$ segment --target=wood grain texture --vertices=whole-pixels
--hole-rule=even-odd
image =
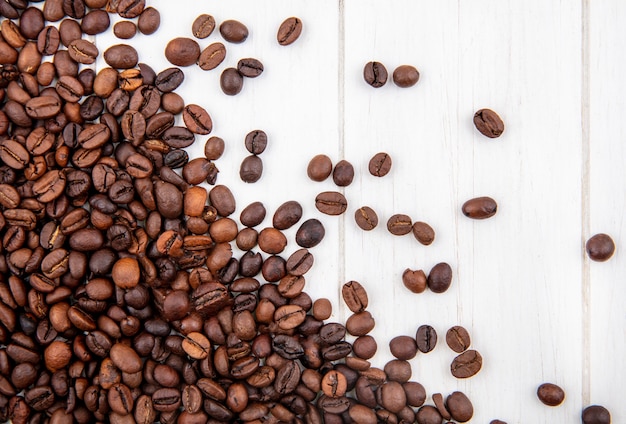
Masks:
[[[383,5],[372,0],[272,1],[152,1],[161,12],[161,30],[150,38],[139,35],[130,43],[140,45],[140,60],[154,65],[156,72],[169,66],[162,52],[169,38],[191,35],[191,23],[199,13],[212,13],[218,22],[235,18],[249,26],[251,36],[241,45],[227,44],[227,59],[217,70],[205,72],[195,67],[185,68],[185,82],[178,91],[188,103],[202,104],[214,118],[214,133],[228,142],[224,156],[216,162],[220,172],[217,183],[227,184],[238,197],[237,215],[250,201],[263,200],[269,214],[259,228],[271,225],[272,212],[287,199],[300,201],[306,218],[319,218],[326,226],[326,240],[312,250],[316,263],[308,274],[306,291],[314,298],[328,297],[335,310],[329,321],[345,322],[350,313],[340,298],[341,284],[356,279],[367,289],[377,326],[371,334],[378,340],[378,351],[371,364],[381,368],[391,357],[387,342],[396,335],[414,335],[418,325],[431,324],[440,335],[437,349],[412,359],[413,379],[424,384],[429,395],[461,390],[469,396],[475,407],[474,423],[487,423],[496,417],[509,423],[537,422],[574,423],[588,401],[609,407],[616,423],[626,421],[620,401],[624,393],[625,313],[624,260],[620,252],[624,205],[623,89],[624,55],[621,45],[626,8],[616,0],[594,5],[587,16],[581,3],[551,0],[389,1]],[[456,380],[448,369],[454,354],[445,344],[445,331],[453,325],[465,325],[485,360],[483,370],[471,380]],[[402,285],[401,276],[405,268],[429,270],[438,262],[449,262],[455,278],[448,292],[413,294]],[[353,184],[340,190],[329,180],[315,184],[306,177],[306,164],[318,152],[353,163],[356,173]],[[364,84],[362,68],[370,59],[384,63],[390,76],[397,65],[413,64],[422,74],[417,86],[401,90],[390,81],[378,90]],[[247,154],[243,142],[246,132],[262,128],[269,136],[269,148],[261,155],[265,168],[261,181],[245,185],[238,177],[239,164]],[[245,81],[243,92],[230,98],[219,89],[219,73],[244,57],[256,57],[266,65],[260,78]],[[433,225],[437,237],[431,246],[421,246],[411,235],[393,237],[385,228],[388,217],[400,212]],[[588,231],[612,233],[619,248],[608,264],[587,264],[582,247]],[[490,140],[476,131],[471,121],[475,111],[486,106],[498,112],[507,126],[500,139]],[[460,214],[463,201],[486,194],[499,201],[498,215],[486,221],[473,221]],[[317,192],[338,189],[348,198],[348,211],[338,218],[321,215],[313,205]],[[289,16],[299,16],[305,24],[301,38],[291,46],[280,47],[274,37],[279,24]],[[542,382],[558,383],[568,394],[564,404],[553,409],[540,403],[534,392]],[[381,150],[389,153],[394,161],[390,175],[374,178],[367,170],[368,159]],[[368,233],[355,226],[354,211],[365,204],[378,211],[379,227]],[[584,139],[585,77],[590,86],[590,141]],[[284,257],[295,250],[295,227],[286,231],[289,242]],[[117,40],[106,34],[96,38],[100,51]],[[189,155],[201,156],[206,137],[199,138]],[[200,42],[201,47],[222,39],[217,32]],[[589,46],[583,42],[584,22],[588,18]],[[586,60],[580,51],[591,48]]]

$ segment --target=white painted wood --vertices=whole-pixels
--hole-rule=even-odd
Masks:
[[[316,265],[306,276],[309,295],[330,298],[336,310],[330,320],[343,322],[350,314],[340,298],[341,284],[354,279],[366,286],[377,327],[372,333],[380,343],[372,364],[381,368],[391,358],[387,344],[394,335],[413,335],[420,324],[431,324],[439,334],[438,348],[411,361],[415,379],[425,385],[428,395],[463,390],[474,402],[476,424],[498,418],[511,423],[537,422],[576,423],[586,399],[609,406],[616,422],[624,421],[619,400],[624,392],[624,316],[623,261],[619,251],[609,264],[590,264],[591,311],[583,311],[587,265],[582,252],[586,218],[591,230],[614,233],[619,246],[624,200],[620,183],[623,178],[624,152],[621,146],[621,50],[623,7],[615,0],[594,7],[591,16],[591,162],[586,165],[581,126],[583,73],[581,57],[583,22],[580,2],[492,0],[422,2],[395,0],[381,4],[372,0],[274,1],[149,1],[161,11],[162,29],[150,38],[139,35],[129,42],[140,46],[140,60],[154,64],[157,72],[169,66],[162,53],[166,42],[176,36],[191,36],[191,22],[200,13],[212,13],[218,22],[234,17],[249,26],[252,35],[241,45],[227,44],[227,59],[217,70],[206,72],[194,67],[185,68],[186,81],[178,91],[187,101],[203,105],[214,117],[214,133],[227,141],[226,153],[218,162],[218,183],[228,184],[239,199],[236,215],[251,201],[263,200],[269,213],[261,227],[270,225],[275,208],[288,199],[302,202],[306,218],[315,217],[325,223],[326,239],[313,250]],[[341,217],[322,216],[313,206],[316,193],[336,189],[331,180],[313,184],[306,176],[307,160],[319,153],[350,161],[357,171],[353,184],[343,190],[348,200],[348,211]],[[444,343],[446,329],[457,324],[465,326],[485,360],[483,370],[471,380],[455,380],[448,371],[454,354]],[[449,292],[412,294],[402,286],[401,275],[405,268],[428,270],[440,261],[450,262],[455,274]],[[371,59],[383,62],[390,73],[400,64],[414,64],[422,75],[417,86],[403,90],[390,83],[375,90],[362,80],[363,65]],[[251,185],[240,182],[237,168],[246,154],[242,139],[252,129],[265,129],[270,145],[262,157],[266,168],[262,180]],[[257,57],[265,63],[265,73],[255,80],[246,80],[241,95],[226,97],[219,88],[219,73],[242,57]],[[412,236],[395,237],[386,232],[385,221],[396,212],[430,223],[438,234],[432,246],[420,246]],[[503,137],[490,141],[472,127],[473,112],[485,106],[498,111],[507,126]],[[463,201],[482,194],[494,197],[501,206],[495,218],[473,222],[459,212]],[[274,33],[285,17],[300,16],[305,25],[301,39],[289,47],[277,46]],[[568,397],[557,409],[544,406],[535,397],[536,386],[547,381],[562,385]],[[390,153],[394,161],[391,174],[377,179],[367,172],[368,159],[379,150]],[[364,204],[377,210],[381,223],[374,231],[362,232],[353,221],[354,210]],[[590,210],[585,209],[585,168],[591,166]],[[289,241],[285,256],[295,250],[295,228],[286,231]],[[96,40],[101,51],[115,39],[101,35]],[[201,137],[189,154],[201,156],[205,137]],[[199,43],[203,47],[222,38],[216,33]],[[591,370],[585,369],[585,358],[591,358]]]
[[[590,320],[590,376],[591,382],[590,403],[603,405],[609,409],[614,423],[626,422],[626,410],[623,404],[623,395],[626,391],[626,384],[619,376],[623,373],[626,348],[626,288],[624,284],[626,277],[626,258],[624,254],[624,237],[626,229],[623,212],[626,205],[624,186],[624,172],[626,157],[626,150],[622,141],[626,132],[622,115],[624,108],[624,99],[619,93],[624,90],[625,84],[621,76],[626,69],[626,58],[620,43],[626,32],[620,18],[626,13],[626,6],[621,2],[612,2],[601,4],[590,2],[590,127],[589,158],[590,162],[589,225],[589,236],[598,233],[606,233],[612,236],[617,246],[615,256],[605,263],[589,262]]]

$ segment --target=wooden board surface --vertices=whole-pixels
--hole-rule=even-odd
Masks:
[[[272,213],[283,201],[296,200],[302,204],[305,218],[319,218],[327,229],[324,242],[313,249],[315,266],[306,276],[308,293],[314,298],[329,297],[335,309],[331,321],[345,322],[350,313],[339,296],[342,283],[357,280],[369,291],[369,309],[378,324],[371,334],[378,340],[378,351],[371,364],[381,368],[391,357],[387,342],[396,335],[413,335],[422,323],[436,328],[440,342],[434,351],[411,360],[413,379],[425,385],[428,395],[462,390],[475,406],[474,423],[487,423],[496,417],[510,423],[577,423],[583,407],[594,402],[610,409],[615,423],[626,422],[623,404],[626,343],[626,260],[621,251],[625,197],[624,99],[626,58],[623,47],[626,6],[620,1],[495,0],[437,1],[391,0],[383,4],[371,0],[179,1],[153,0],[148,3],[161,11],[161,29],[153,36],[138,35],[128,43],[138,46],[141,62],[150,63],[157,72],[169,66],[162,52],[169,38],[191,36],[191,23],[199,13],[211,13],[219,23],[234,18],[248,25],[250,36],[244,44],[227,44],[227,58],[218,69],[206,72],[194,66],[185,69],[185,81],[177,92],[188,102],[204,106],[214,119],[214,133],[228,142],[224,156],[218,160],[218,183],[228,185],[238,198],[236,217],[249,202],[261,200],[269,212],[261,227],[270,226]],[[455,324],[469,329],[473,346],[485,357],[483,371],[469,380],[456,380],[448,369],[454,354],[444,343],[445,331]],[[451,288],[443,294],[409,292],[400,281],[405,268],[428,270],[439,261],[451,264],[454,276]],[[412,64],[422,74],[418,85],[404,90],[390,82],[377,90],[365,84],[362,77],[363,65],[372,59],[384,63],[390,74],[397,65]],[[330,179],[316,184],[306,177],[307,162],[318,153],[353,163],[356,174],[351,186],[338,189]],[[247,155],[242,139],[253,129],[266,130],[270,144],[263,154],[264,176],[255,184],[243,184],[238,175],[240,161]],[[220,72],[246,56],[262,60],[266,69],[258,79],[246,80],[242,93],[230,98],[219,89]],[[437,236],[432,246],[422,246],[410,235],[399,237],[387,233],[386,220],[397,212],[432,224]],[[591,263],[584,255],[584,240],[598,231],[612,234],[618,249],[608,263]],[[501,138],[491,141],[477,132],[471,121],[475,111],[486,106],[498,112],[507,126]],[[498,215],[486,221],[473,221],[460,214],[463,201],[486,194],[499,202]],[[339,217],[322,216],[313,206],[316,194],[328,190],[343,191],[348,201],[347,213]],[[278,46],[274,37],[281,21],[290,16],[299,16],[305,24],[301,38],[289,47]],[[565,402],[555,409],[539,403],[534,391],[543,381],[559,384],[567,393]],[[363,204],[374,208],[380,219],[379,227],[369,233],[355,226],[354,211]],[[382,178],[373,177],[367,170],[369,158],[383,150],[393,157],[392,173]],[[95,38],[101,52],[118,41],[108,33]],[[295,227],[286,231],[289,242],[284,257],[295,250]],[[202,156],[204,137],[188,150],[191,156]],[[199,44],[203,47],[221,39],[217,31]]]

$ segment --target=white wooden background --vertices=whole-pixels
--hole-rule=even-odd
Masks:
[[[307,275],[307,291],[313,298],[328,297],[335,307],[331,320],[342,322],[350,315],[340,298],[341,284],[355,279],[368,289],[379,349],[372,365],[382,368],[391,357],[387,342],[396,335],[414,335],[418,325],[431,324],[441,337],[435,351],[412,359],[413,379],[422,383],[430,394],[463,390],[475,404],[474,423],[486,423],[496,418],[512,423],[576,423],[585,404],[602,404],[611,411],[614,423],[626,423],[623,397],[626,393],[626,259],[622,253],[626,196],[624,188],[625,145],[626,3],[622,1],[492,0],[391,1],[355,0],[242,0],[232,1],[150,0],[161,11],[161,31],[150,37],[138,35],[129,43],[139,46],[140,61],[152,64],[157,72],[169,66],[162,53],[169,38],[191,35],[191,24],[199,13],[211,13],[219,22],[237,18],[251,29],[249,39],[241,45],[227,44],[227,58],[217,70],[206,72],[194,66],[185,69],[185,82],[178,91],[188,102],[203,105],[214,118],[214,134],[227,140],[226,152],[218,162],[218,183],[229,185],[239,201],[236,216],[251,201],[262,200],[269,213],[261,227],[270,225],[274,209],[286,200],[300,201],[306,218],[316,217],[324,222],[327,238],[313,250],[316,265]],[[313,205],[318,192],[336,189],[331,179],[316,184],[305,176],[308,159],[319,153],[350,161],[357,171],[353,184],[343,190],[348,200],[348,211],[341,217],[322,216]],[[484,356],[483,371],[469,380],[456,380],[448,370],[454,354],[444,342],[446,329],[459,323],[471,332],[472,346]],[[401,273],[407,268],[428,270],[441,260],[450,263],[454,272],[453,286],[444,294],[412,294],[401,283]],[[385,63],[390,75],[397,65],[413,64],[422,75],[418,85],[403,90],[390,83],[376,90],[364,84],[362,66],[372,59]],[[242,143],[246,132],[263,128],[270,138],[263,156],[264,176],[255,184],[243,184],[238,177],[239,162],[248,154]],[[242,93],[230,98],[219,90],[219,73],[245,56],[262,60],[266,70],[258,79],[246,80]],[[397,212],[432,224],[437,236],[432,246],[422,246],[410,235],[395,238],[386,231],[386,219]],[[608,263],[592,263],[584,255],[584,240],[598,232],[606,232],[616,240],[617,252]],[[491,141],[477,132],[472,123],[473,112],[486,106],[498,112],[507,126],[501,138]],[[488,194],[499,202],[498,215],[486,221],[471,221],[459,211],[464,200]],[[299,16],[305,25],[301,38],[291,46],[280,47],[274,38],[279,24],[289,16]],[[566,401],[556,409],[542,405],[534,395],[538,384],[553,381],[566,391]],[[367,171],[368,158],[382,150],[393,156],[393,171],[385,178],[373,178]],[[354,209],[367,204],[379,212],[380,226],[367,233],[355,227]],[[111,34],[96,37],[101,52],[116,40]],[[289,242],[285,256],[296,250],[295,227],[287,231]],[[222,39],[217,30],[207,39],[198,41],[202,48]],[[205,137],[189,150],[192,156],[202,155]]]

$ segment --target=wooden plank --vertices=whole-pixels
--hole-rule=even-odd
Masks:
[[[626,258],[623,253],[623,242],[626,229],[623,212],[626,205],[626,193],[623,182],[626,159],[626,150],[622,141],[626,131],[623,124],[624,98],[620,93],[626,88],[622,76],[626,68],[626,57],[620,41],[626,34],[622,21],[626,13],[626,5],[621,2],[589,2],[589,82],[590,90],[589,115],[590,119],[589,156],[589,236],[598,233],[608,233],[617,245],[615,256],[605,263],[589,262],[590,370],[591,389],[589,403],[604,405],[610,412],[614,423],[626,421],[626,411],[623,406],[623,395],[626,391],[626,384],[619,376],[625,374],[624,355],[626,351],[626,288],[623,284],[626,276]]]
[[[429,393],[462,390],[474,401],[476,423],[498,418],[511,422],[572,422],[580,414],[582,370],[581,256],[579,249],[581,213],[580,84],[580,5],[555,2],[478,1],[470,3],[450,1],[432,3],[395,1],[382,8],[373,1],[346,1],[345,157],[358,168],[354,185],[346,189],[350,208],[346,217],[346,279],[355,279],[365,285],[373,299],[370,309],[379,324],[372,333],[379,341],[379,352],[372,362],[381,368],[391,357],[386,344],[394,335],[412,335],[420,324],[432,324],[441,338],[436,351],[413,359],[413,377],[424,385]],[[447,328],[458,323],[468,328],[473,338],[473,346],[485,356],[484,369],[471,380],[459,381],[450,376],[448,368],[453,355],[443,341]],[[406,267],[428,270],[440,260],[452,264],[454,283],[446,294],[411,294],[401,284],[401,273]],[[391,83],[375,90],[364,83],[361,74],[365,62],[376,59],[386,65],[390,75],[398,64],[412,64],[422,72],[421,80],[415,87],[400,90]],[[429,247],[420,246],[411,236],[395,237],[388,234],[384,223],[393,213],[404,213],[432,224],[438,239]],[[473,112],[482,107],[492,108],[502,116],[508,128],[499,140],[489,140],[477,133],[472,124]],[[460,208],[465,199],[485,195],[493,196],[501,207],[496,217],[477,223],[461,215]],[[547,380],[561,385],[569,395],[566,403],[558,408],[547,408],[535,398],[536,387]],[[351,216],[355,208],[366,203],[379,213],[381,226],[368,234],[356,228]],[[368,159],[377,151],[387,151],[395,160],[391,175],[377,180],[366,172]]]

